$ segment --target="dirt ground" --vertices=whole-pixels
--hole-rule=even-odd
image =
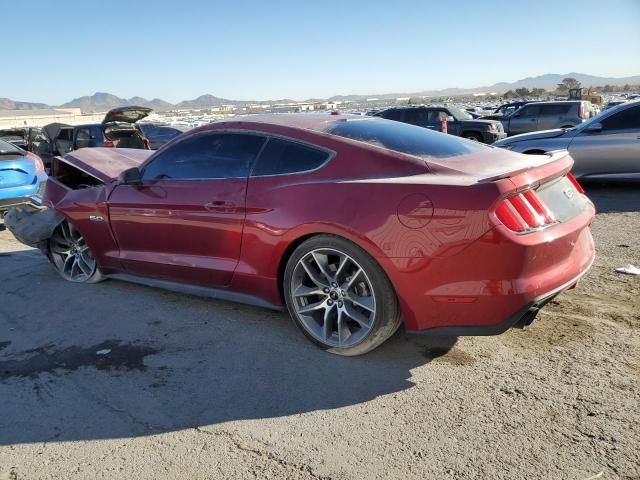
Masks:
[[[17,243],[6,231],[0,237],[0,479],[188,478],[397,479],[640,479],[640,277],[615,274],[614,269],[629,263],[640,266],[640,185],[592,186],[587,190],[600,211],[592,226],[597,245],[596,264],[579,286],[547,306],[529,331],[514,330],[497,337],[445,339],[420,345],[406,339],[402,332],[368,356],[341,359],[316,349],[300,335],[284,314],[113,281],[92,285],[77,285],[61,281],[40,254]]]

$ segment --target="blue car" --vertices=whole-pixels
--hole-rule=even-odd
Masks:
[[[40,206],[42,193],[43,193],[47,178],[43,164],[40,158],[34,154],[25,151],[5,141],[0,140],[0,217],[1,219],[9,208],[20,205],[26,205],[36,208]]]

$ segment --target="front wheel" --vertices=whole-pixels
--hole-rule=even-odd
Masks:
[[[358,246],[342,238],[329,235],[319,235],[304,242],[295,250],[287,264],[284,276],[284,291],[287,307],[296,324],[313,343],[334,354],[350,356],[363,354],[374,349],[390,337],[400,327],[401,317],[397,299],[391,283],[377,262]]]
[[[478,133],[472,132],[468,132],[470,133],[465,133],[461,136],[466,139],[482,143],[483,141],[482,136]]]
[[[84,238],[77,229],[65,220],[55,229],[53,234],[48,241],[48,257],[59,275],[66,280],[79,283],[96,283],[103,280],[104,278],[97,265],[97,263]]]

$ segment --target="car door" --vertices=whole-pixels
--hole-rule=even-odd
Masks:
[[[404,122],[414,125],[422,127],[426,127],[428,123],[428,115],[426,109],[418,107],[405,110]]]
[[[541,108],[537,105],[531,104],[530,105],[526,105],[512,114],[509,118],[508,131],[509,135],[514,135],[538,130],[538,116]]]
[[[431,108],[426,110],[427,114],[426,123],[426,127],[433,130],[441,132],[442,130],[442,118],[445,118],[451,114],[447,110],[438,108]],[[448,127],[448,133],[452,133],[449,129],[453,127],[452,122],[448,122],[447,129]]]
[[[205,132],[195,136],[189,136],[151,158],[142,168],[142,185],[117,185],[108,201],[111,226],[119,247],[119,256],[126,271],[134,275],[216,288],[228,286],[239,260],[245,211],[245,200],[248,176],[256,157],[266,140],[263,136],[246,134]]]
[[[597,174],[640,173],[640,104],[616,111],[599,122],[602,126],[602,130],[594,131],[583,127],[576,135],[568,147],[574,161],[573,173],[578,176]],[[595,125],[592,120],[586,127]]]

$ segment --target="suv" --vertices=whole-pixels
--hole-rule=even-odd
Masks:
[[[549,101],[547,102],[538,102],[527,104],[502,120],[505,131],[510,135],[515,135],[535,131],[559,128],[572,128],[580,124],[591,116],[591,107],[589,102],[585,101]]]
[[[77,149],[90,147],[109,147],[143,149],[149,149],[148,142],[141,130],[135,123],[149,115],[153,109],[143,107],[132,106],[115,108],[106,113],[102,123],[78,125],[74,126],[57,123],[50,124],[43,127],[44,140],[40,143],[36,151],[44,163],[49,169],[53,156],[62,155]]]
[[[469,113],[454,107],[429,107],[420,106],[416,107],[391,107],[375,114],[375,115],[386,119],[398,121],[440,131],[443,117],[447,120],[447,133],[484,143],[492,143],[506,137],[502,125],[499,121],[478,119],[474,119]]]

